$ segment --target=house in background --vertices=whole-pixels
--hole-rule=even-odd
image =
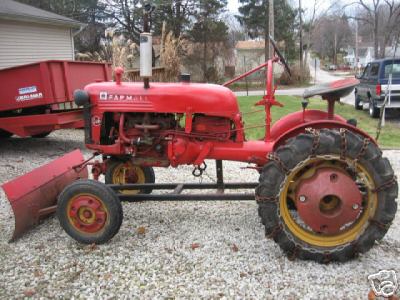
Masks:
[[[74,60],[74,43],[73,38],[84,26],[84,24],[63,16],[59,15],[11,0],[0,0],[0,69],[45,60],[57,59],[64,60]]]
[[[244,41],[238,41],[235,46],[236,67],[235,70],[236,74],[241,74],[252,69],[256,67],[264,62],[265,54],[265,40],[246,40]]]
[[[366,66],[370,61],[374,60],[374,48],[371,46],[366,46],[362,47],[358,47],[358,61],[359,62],[358,67],[362,68]],[[357,63],[355,57],[355,48],[349,48],[345,50],[347,54],[344,58],[345,63],[351,67],[352,68],[353,68],[357,67]]]

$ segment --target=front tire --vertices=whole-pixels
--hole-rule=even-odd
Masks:
[[[355,109],[358,110],[363,110],[363,103],[361,98],[356,92],[355,95]]]
[[[347,261],[353,258],[359,253],[364,253],[371,248],[376,240],[382,239],[395,216],[397,205],[396,201],[398,190],[393,171],[388,160],[382,157],[379,148],[372,142],[365,142],[364,138],[350,131],[322,130],[318,133],[300,134],[290,140],[273,154],[274,159],[268,161],[263,169],[256,192],[258,203],[258,211],[265,228],[265,233],[275,241],[289,257],[326,263],[332,261]],[[327,185],[322,184],[324,172],[331,172],[330,179],[338,181],[338,177],[331,177],[333,173],[338,174],[348,186],[354,185],[349,197],[342,199],[336,195],[333,182],[328,196],[336,201],[325,202],[325,197],[321,198]],[[352,222],[335,228],[335,224],[329,224],[330,228],[316,220],[328,220],[335,217],[344,222],[351,216]],[[309,206],[315,208],[314,214],[310,214],[310,210],[303,209],[308,200],[319,205]],[[289,210],[291,201],[298,208],[295,212]],[[360,203],[352,203],[354,197],[361,197]],[[346,189],[342,184],[335,190],[339,192]],[[296,194],[302,189],[302,194]],[[314,193],[314,197],[307,195]]]
[[[67,234],[80,243],[87,244],[101,244],[105,243],[114,237],[118,232],[122,223],[123,216],[122,207],[119,199],[112,189],[108,187],[104,184],[93,180],[78,180],[65,188],[58,198],[57,214],[60,224]]]

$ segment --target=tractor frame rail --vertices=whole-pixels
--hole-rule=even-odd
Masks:
[[[245,182],[225,183],[223,177],[223,165],[222,160],[216,160],[216,173],[217,181],[213,183],[155,183],[139,184],[107,185],[114,190],[121,201],[135,202],[138,201],[215,201],[219,200],[224,201],[232,201],[255,200],[255,193],[224,193],[225,189],[250,189],[254,190],[257,186],[259,182]],[[122,190],[143,190],[141,189],[164,190],[173,190],[169,193],[159,194],[128,194],[118,193]],[[217,190],[217,193],[197,193],[189,194],[181,193],[185,190]]]
[[[117,195],[121,201],[135,202],[138,201],[214,201],[219,200],[224,201],[233,201],[254,200],[255,198],[255,193],[224,193],[225,189],[253,189],[259,184],[256,182],[238,182],[236,183],[223,183],[222,189],[218,183],[183,183],[139,184],[109,185],[117,194]],[[172,192],[163,194],[133,194],[133,195],[118,193],[119,190],[134,190],[147,189],[149,188],[156,190],[173,190]],[[204,193],[182,194],[183,190],[193,190],[191,189],[200,190],[209,190],[216,189],[217,193]]]

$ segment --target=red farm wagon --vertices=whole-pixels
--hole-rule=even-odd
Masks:
[[[73,94],[74,90],[82,88],[90,82],[111,81],[111,66],[107,63],[97,63],[70,61],[49,60],[0,70],[0,138],[15,135],[22,137],[45,137],[51,132],[58,129],[83,127],[83,121],[82,110],[73,104]]]

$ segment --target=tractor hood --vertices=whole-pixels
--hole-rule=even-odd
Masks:
[[[202,113],[216,116],[231,117],[239,112],[237,100],[235,96],[229,89],[222,86],[210,84],[190,83],[150,83],[150,88],[146,89],[143,87],[143,83],[130,83],[122,82],[118,84],[114,82],[104,82],[100,83],[94,83],[86,86],[85,89],[89,94],[91,104],[95,106],[99,110],[121,112],[145,112],[168,113]]]

